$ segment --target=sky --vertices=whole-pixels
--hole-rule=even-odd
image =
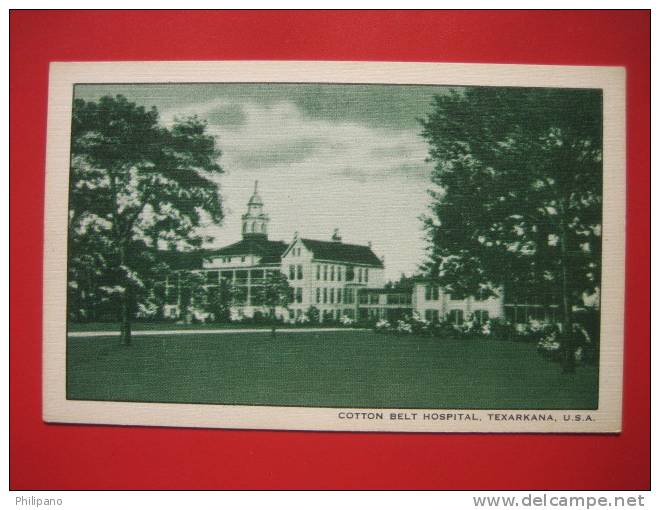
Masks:
[[[208,121],[208,131],[215,136],[222,155],[219,162],[225,172],[217,177],[226,216],[221,226],[206,226],[203,232],[214,237],[213,247],[223,246],[241,239],[240,220],[257,179],[266,214],[270,216],[269,239],[290,241],[296,231],[303,237],[328,241],[337,227],[345,242],[359,244],[371,243],[376,254],[385,258],[386,278],[395,280],[403,273],[411,275],[424,258],[425,244],[420,217],[427,210],[432,164],[425,161],[429,147],[420,135],[421,127],[418,120],[430,112],[433,94],[442,94],[446,88],[394,85],[237,84],[147,84],[143,85],[77,85],[75,96],[91,102],[105,95],[121,94],[140,105],[157,107],[162,122],[168,126],[176,119],[195,114]]]

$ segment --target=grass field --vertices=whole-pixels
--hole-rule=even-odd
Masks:
[[[598,375],[596,367],[578,367],[576,374],[564,375],[558,365],[545,360],[536,353],[534,345],[492,340],[442,340],[426,337],[383,335],[365,331],[278,333],[274,340],[268,333],[213,334],[197,335],[193,333],[164,337],[135,337],[131,347],[121,347],[117,337],[69,338],[67,349],[67,395],[69,399],[162,402],[245,404],[351,407],[553,409],[597,409]]]

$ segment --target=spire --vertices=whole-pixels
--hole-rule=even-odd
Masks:
[[[258,194],[258,180],[255,180],[254,187],[254,192],[250,199],[248,203],[248,207],[253,206],[263,206],[263,202],[261,198]]]
[[[244,238],[267,238],[267,228],[269,220],[268,216],[263,211],[263,202],[258,193],[258,180],[254,181],[254,191],[247,204],[247,212],[242,217],[242,233]]]

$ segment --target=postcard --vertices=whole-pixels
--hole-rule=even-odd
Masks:
[[[45,208],[43,417],[46,422],[158,426],[335,431],[615,433],[621,431],[625,244],[625,73],[624,68],[373,62],[103,62],[52,63],[50,70]]]

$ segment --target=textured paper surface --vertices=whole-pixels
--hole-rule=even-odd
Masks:
[[[56,63],[51,65],[49,102],[45,220],[44,320],[44,417],[45,421],[62,422],[267,429],[444,432],[618,432],[621,426],[625,220],[625,73],[619,68],[454,64],[266,62],[132,62],[128,63]],[[527,408],[523,410],[416,408],[313,407],[313,399],[306,407],[286,406],[124,402],[69,400],[66,391],[67,211],[72,98],[75,84],[192,83],[326,83],[473,86],[546,87],[603,89],[603,213],[601,307],[601,346],[599,368],[598,409],[548,410]],[[250,358],[241,361],[249,365]]]

